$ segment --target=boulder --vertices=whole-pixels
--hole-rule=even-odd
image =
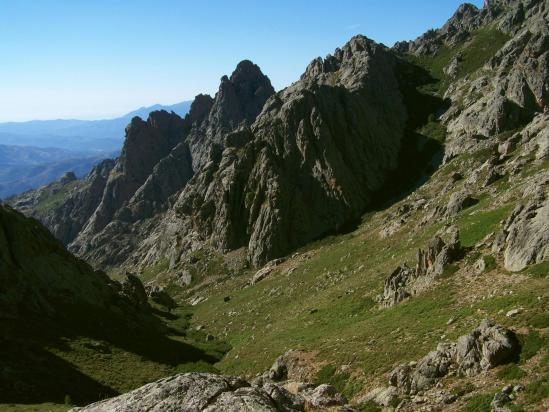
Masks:
[[[156,285],[147,285],[146,290],[147,296],[154,302],[158,304],[163,306],[170,311],[176,308],[178,304],[174,300],[168,293],[165,289]]]
[[[457,342],[456,349],[456,361],[459,371],[468,376],[473,376],[481,371],[490,369],[494,367],[514,360],[520,352],[520,345],[514,333],[502,326],[498,325],[493,325],[489,320],[484,320],[480,325],[469,334],[460,337]]]
[[[438,379],[447,375],[453,363],[453,358],[455,355],[455,344],[439,344],[436,350],[431,352],[419,361],[418,362],[411,376],[410,387],[410,393],[414,394],[422,391],[432,386]]]
[[[524,205],[517,206],[505,223],[502,231],[498,238],[500,247],[504,249],[504,265],[507,270],[512,271],[519,271],[523,269],[528,265],[538,263],[549,258],[549,200],[533,200]]]
[[[357,401],[358,405],[359,404],[370,401],[375,403],[378,405],[386,407],[390,406],[398,397],[398,392],[394,386],[390,386],[385,388],[381,387],[376,388]]]
[[[448,217],[454,216],[462,210],[475,204],[478,202],[467,189],[463,189],[465,190],[458,191],[451,194],[448,202],[445,208],[445,215]]]
[[[306,403],[318,410],[326,410],[331,407],[346,405],[347,401],[341,394],[340,395],[337,391],[333,386],[325,384],[321,384],[313,390],[309,392],[305,395]]]
[[[311,367],[309,360],[311,358],[312,354],[303,350],[290,349],[282,355],[277,358],[265,376],[269,379],[275,381],[279,381],[286,380],[302,382],[311,381],[313,378],[314,372]]]
[[[250,282],[250,284],[255,284],[269,276],[276,268],[277,266],[278,265],[284,261],[284,259],[278,258],[280,259],[275,259],[269,262],[262,268],[257,271],[252,278]]]
[[[389,376],[389,383],[398,390],[398,392],[405,395],[412,394],[416,394],[429,388],[439,379],[447,374],[453,365],[453,360],[455,356],[455,344],[439,344],[436,350],[431,352],[416,363],[400,365],[391,372]]]
[[[498,147],[498,153],[502,156],[508,156],[515,150],[516,146],[516,139],[509,139],[504,142],[499,144]]]
[[[474,376],[481,372],[515,360],[520,352],[520,346],[516,337],[513,332],[500,325],[493,325],[489,320],[483,320],[480,325],[470,333],[459,338],[456,342],[439,344],[436,350],[431,352],[416,363],[403,364],[396,367],[389,375],[389,384],[401,394],[406,395],[413,395],[426,390],[433,386],[439,379],[447,375],[452,369],[467,376]]]

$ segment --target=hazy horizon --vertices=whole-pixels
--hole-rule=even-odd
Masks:
[[[156,104],[169,105],[192,99],[199,93],[215,94],[222,75],[229,75],[240,60],[248,59],[259,65],[278,91],[297,80],[309,62],[318,56],[326,56],[358,33],[390,46],[396,41],[413,39],[430,28],[440,27],[462,2],[457,0],[429,1],[417,3],[398,0],[390,3],[341,1],[336,4],[326,1],[315,2],[313,7],[288,1],[258,4],[250,0],[238,2],[240,7],[219,1],[204,2],[197,4],[166,0],[151,5],[142,1],[97,1],[90,3],[68,1],[14,2],[0,0],[0,53],[3,63],[0,70],[3,98],[0,104],[0,122],[60,119],[93,120],[115,118],[138,108]],[[483,0],[475,0],[474,4],[481,8]]]

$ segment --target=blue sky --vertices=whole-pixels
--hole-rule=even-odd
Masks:
[[[113,117],[142,106],[158,103],[169,104],[192,98],[200,92],[215,94],[221,75],[230,74],[239,61],[247,58],[258,64],[278,90],[295,81],[314,57],[327,55],[354,35],[359,33],[390,46],[398,40],[415,38],[428,29],[441,26],[460,4],[460,0],[346,0],[330,1],[268,0],[202,1],[166,0],[151,1],[131,0],[0,0],[0,121],[20,121],[34,119],[73,118],[91,119]],[[474,4],[481,8],[483,0],[474,0]]]

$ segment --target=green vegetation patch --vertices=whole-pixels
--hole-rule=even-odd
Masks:
[[[515,381],[520,379],[526,376],[526,372],[517,365],[513,363],[502,366],[501,369],[497,373],[498,378],[508,381]]]
[[[549,374],[547,374],[540,379],[539,379],[527,385],[524,396],[527,403],[532,404],[537,404],[549,396]]]
[[[530,276],[538,278],[543,278],[548,276],[549,274],[549,261],[546,261],[530,266],[522,271],[524,272]]]
[[[38,215],[45,215],[50,211],[58,207],[64,203],[68,196],[74,188],[81,184],[81,181],[75,180],[63,186],[55,193],[51,195],[46,197],[37,203],[34,209]]]
[[[430,72],[433,78],[437,79],[437,83],[429,85],[430,92],[436,91],[440,93],[444,91],[449,82],[444,70],[450,63],[455,56],[460,56],[456,76],[460,78],[472,73],[479,69],[509,40],[509,36],[495,28],[490,26],[486,26],[472,33],[470,39],[464,42],[460,46],[453,48],[449,48],[442,44],[433,56],[423,56],[407,55],[406,59],[410,62],[424,68]]]
[[[470,382],[466,382],[465,384],[459,385],[455,387],[451,390],[451,393],[459,397],[474,391],[475,390],[475,386],[471,383]]]
[[[460,239],[463,246],[468,247],[473,246],[487,235],[499,228],[501,222],[508,214],[513,205],[509,204],[499,208],[485,211],[481,209],[486,204],[486,200],[482,200],[479,204],[472,208],[468,208],[461,213],[456,223],[460,230]],[[477,213],[472,213],[474,211]]]
[[[349,399],[350,399],[362,388],[357,383],[357,382],[350,379],[350,373],[338,371],[336,366],[332,365],[325,365],[318,373],[315,380],[315,385],[325,384],[329,384],[335,387],[338,391]]]
[[[541,329],[549,327],[549,313],[545,312],[546,313],[538,313],[533,315],[528,321],[530,326]]]
[[[463,59],[458,72],[459,77],[472,73],[482,67],[490,58],[494,56],[497,52],[510,38],[508,35],[490,26],[486,26],[478,30],[472,34],[471,41],[466,43],[461,50]]]
[[[495,394],[489,394],[476,394],[472,396],[464,407],[460,412],[490,412],[492,408],[491,407],[491,403]]]
[[[534,330],[530,330],[529,334],[523,335],[518,335],[519,340],[521,345],[521,352],[520,359],[521,363],[523,363],[534,356],[538,353],[540,349],[546,347],[547,343],[546,339],[542,336],[538,332]]]

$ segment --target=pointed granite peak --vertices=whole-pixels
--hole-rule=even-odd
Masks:
[[[351,89],[360,85],[356,82],[361,78],[361,74],[369,64],[394,59],[385,46],[374,41],[362,35],[357,35],[352,38],[341,48],[337,48],[333,54],[327,56],[323,59],[319,57],[312,61],[308,66],[300,80],[304,82],[310,82],[335,86],[344,86]]]
[[[219,132],[226,132],[234,129],[243,122],[252,123],[260,112],[264,104],[269,97],[274,94],[274,90],[268,77],[263,74],[260,68],[249,60],[242,60],[230,76],[222,76],[218,93],[216,94],[209,118],[210,125],[217,130],[212,135],[219,135]]]
[[[190,128],[196,122],[200,123],[203,119],[207,117],[212,107],[214,100],[210,95],[204,94],[200,94],[195,97],[192,103],[189,111],[185,118],[185,121]]]

